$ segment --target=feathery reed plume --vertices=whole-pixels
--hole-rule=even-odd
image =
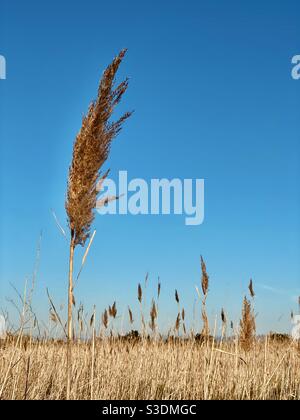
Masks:
[[[210,332],[209,329],[209,324],[207,315],[206,310],[206,301],[208,293],[209,287],[209,277],[207,273],[206,266],[206,265],[202,256],[200,257],[201,263],[201,270],[202,274],[201,279],[201,283],[202,291],[204,296],[202,302],[202,312],[201,310],[202,315],[203,327],[201,333],[202,337],[207,338],[208,338]]]
[[[102,323],[104,326],[106,330],[108,326],[108,313],[106,308],[102,315]]]
[[[181,313],[178,313],[175,324],[175,330],[177,333],[178,334],[179,334],[180,324],[181,319],[180,314]]]
[[[129,319],[131,326],[134,322],[133,315],[131,310],[129,306],[128,307]]]
[[[248,351],[251,349],[253,342],[255,338],[256,327],[255,322],[255,317],[251,306],[251,302],[245,297],[244,297],[242,313],[242,317],[240,321],[240,329],[239,340],[242,347],[244,351]]]
[[[253,282],[251,278],[249,284],[248,288],[250,293],[251,298],[252,297],[253,298],[255,297],[255,293],[253,287]]]
[[[226,322],[226,317],[224,309],[222,307],[221,312],[221,319],[223,324],[226,324],[227,320]]]
[[[179,291],[175,290],[175,299],[177,303],[178,305],[179,303],[179,297],[178,292]]]
[[[120,131],[123,123],[132,113],[126,113],[115,122],[110,122],[110,118],[116,106],[120,101],[128,86],[128,79],[124,80],[115,89],[114,85],[116,72],[127,50],[122,50],[119,54],[106,69],[101,79],[96,100],[91,103],[87,114],[83,119],[81,128],[75,140],[71,165],[69,171],[66,202],[65,204],[70,232],[69,278],[68,297],[68,329],[67,380],[67,399],[70,399],[71,375],[71,349],[70,342],[72,338],[72,305],[74,301],[73,290],[73,269],[74,251],[77,245],[84,245],[89,236],[97,200],[97,182],[100,176],[100,169],[108,157],[112,140]]]
[[[208,293],[209,281],[209,277],[206,270],[206,265],[204,261],[202,255],[201,258],[201,269],[202,273],[201,284],[203,293],[205,297],[206,297]]]
[[[115,301],[112,307],[112,315],[114,319],[115,319],[117,315],[117,310],[116,303]]]
[[[182,319],[184,322],[185,318],[185,311],[183,307],[181,314]]]
[[[155,302],[153,299],[152,302],[150,313],[150,321],[149,325],[153,333],[154,331],[155,333],[156,327],[157,310],[156,307]]]
[[[117,310],[116,303],[115,301],[112,306],[109,306],[108,311],[109,316],[115,319],[117,314]]]
[[[185,318],[185,312],[184,307],[181,312],[182,323],[184,334],[186,334]]]
[[[94,324],[95,317],[95,313],[93,313],[90,319],[90,326],[91,328]]]
[[[138,299],[141,304],[142,301],[142,288],[139,282],[138,287]]]
[[[128,86],[128,78],[114,89],[115,76],[121,62],[127,50],[122,50],[119,54],[107,68],[102,77],[98,91],[97,99],[90,106],[87,115],[84,117],[81,129],[75,140],[73,151],[73,157],[69,172],[68,188],[67,195],[66,206],[71,234],[71,238],[75,246],[79,244],[84,245],[87,238],[89,237],[91,225],[94,219],[94,210],[96,206],[97,193],[96,186],[99,176],[100,169],[107,159],[109,154],[111,143],[114,138],[120,131],[123,123],[132,113],[125,113],[120,119],[115,122],[109,121],[115,107],[120,101]]]
[[[157,293],[157,299],[159,299],[161,290],[161,284],[159,276],[158,278]]]
[[[145,334],[146,326],[143,312],[142,303],[142,298],[143,296],[141,284],[139,282],[138,287],[138,299],[140,306],[141,319],[142,327],[142,332],[143,336]]]
[[[226,315],[223,307],[221,310],[222,329],[222,339],[226,334],[227,324],[227,320]]]

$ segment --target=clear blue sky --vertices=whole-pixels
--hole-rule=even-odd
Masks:
[[[90,308],[94,302],[99,312],[116,299],[121,312],[130,304],[136,310],[136,287],[150,271],[148,302],[154,292],[158,274],[162,282],[163,321],[166,325],[177,317],[173,290],[177,288],[190,319],[196,295],[194,285],[200,282],[199,254],[204,255],[211,281],[208,303],[211,320],[223,305],[231,319],[237,320],[248,279],[252,276],[257,294],[256,306],[259,330],[289,330],[289,311],[297,309],[296,296],[300,294],[300,194],[299,190],[300,158],[299,108],[300,104],[300,82],[291,78],[291,58],[300,52],[300,5],[298,0],[278,1],[127,1],[16,1],[0,0],[0,53],[7,59],[7,80],[0,82],[1,189],[0,282],[0,307],[12,309],[5,298],[14,294],[9,282],[21,289],[33,270],[39,233],[43,231],[41,257],[35,304],[42,316],[46,316],[48,307],[45,291],[47,285],[57,303],[66,299],[68,245],[56,228],[50,209],[54,208],[62,224],[66,225],[64,202],[67,174],[73,142],[89,103],[95,96],[99,79],[105,67],[123,47],[129,48],[118,77],[130,76],[130,85],[119,111],[135,109],[135,113],[114,144],[108,164],[114,178],[120,170],[128,170],[129,177],[154,178],[205,178],[205,224],[188,228],[180,216],[125,216],[95,217],[97,234],[75,296]],[[78,262],[83,250],[77,251]]]

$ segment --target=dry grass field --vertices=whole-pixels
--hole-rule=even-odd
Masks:
[[[72,347],[72,375],[70,399],[179,399],[252,399],[300,400],[300,351],[295,343],[273,341],[267,338],[255,341],[251,351],[246,352],[241,349],[237,341],[227,342],[211,342],[201,343],[194,339],[161,341],[144,339],[138,340],[111,339],[97,340],[86,343],[75,342]],[[39,399],[58,400],[66,398],[67,345],[61,342],[42,341],[38,342],[20,340],[16,343],[9,340],[1,344],[0,359],[0,391],[1,399]]]
[[[254,314],[255,298],[253,283],[249,282],[249,296],[244,298],[239,322],[236,326],[228,320],[224,308],[220,313],[220,319],[212,326],[206,312],[206,304],[210,283],[205,264],[201,257],[201,281],[197,292],[201,308],[202,326],[198,332],[186,328],[187,317],[177,289],[174,294],[174,304],[179,309],[174,324],[167,334],[161,335],[158,322],[161,285],[158,281],[156,296],[149,305],[145,305],[147,276],[144,285],[138,284],[137,295],[140,311],[138,322],[141,326],[140,331],[133,330],[121,336],[117,322],[119,310],[115,302],[98,316],[95,308],[88,313],[83,307],[73,302],[72,315],[73,320],[72,339],[68,338],[66,315],[63,308],[57,308],[47,290],[50,307],[48,324],[39,322],[32,308],[32,288],[28,294],[18,294],[19,303],[12,301],[20,316],[19,328],[11,328],[5,339],[0,340],[0,399],[43,400],[186,400],[210,400],[214,399],[227,400],[300,400],[300,342],[285,334],[271,333],[263,337],[256,336],[256,318]],[[127,317],[131,329],[135,324],[133,312],[128,306]],[[219,336],[215,331],[221,331]]]

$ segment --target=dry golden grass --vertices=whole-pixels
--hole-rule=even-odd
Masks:
[[[180,295],[175,289],[175,302],[178,307],[178,313],[174,326],[165,337],[161,336],[158,325],[159,311],[158,304],[161,286],[158,281],[157,300],[152,299],[149,314],[145,314],[143,306],[146,290],[139,283],[137,299],[140,305],[140,333],[132,330],[129,334],[120,336],[116,325],[118,310],[116,302],[102,312],[100,327],[97,318],[96,307],[89,315],[80,304],[75,319],[72,341],[66,340],[65,321],[59,314],[48,291],[50,305],[49,322],[56,329],[42,332],[31,305],[32,293],[23,299],[19,293],[23,307],[18,310],[21,315],[18,331],[0,342],[0,399],[133,399],[195,399],[199,400],[206,399],[263,399],[300,400],[300,342],[293,341],[289,335],[273,333],[263,338],[256,337],[253,304],[245,297],[243,303],[239,327],[235,329],[231,320],[232,337],[227,337],[227,316],[223,308],[220,315],[222,335],[216,338],[208,334],[211,329],[207,317],[203,317],[208,290],[208,277],[203,259],[201,259],[203,295],[197,290],[202,308],[202,334],[186,330],[186,310],[180,307]],[[128,306],[128,319],[131,329],[135,322],[133,313]],[[71,347],[72,365],[68,364],[68,351]],[[251,281],[250,296],[254,297],[253,285]],[[212,331],[219,331],[217,321]],[[70,373],[70,383],[65,380]],[[63,339],[53,339],[60,335]],[[29,335],[23,333],[29,330]]]
[[[200,344],[194,339],[164,342],[143,340],[139,341],[130,341],[115,339],[105,339],[87,343],[74,343],[72,347],[72,374],[71,399],[124,399],[263,399],[296,400],[300,399],[300,354],[295,344],[274,342],[268,340],[256,341],[250,352],[243,352],[236,342]],[[26,343],[28,345],[2,344],[0,362],[0,385],[1,399],[66,399],[66,387],[65,374],[67,365],[65,343],[45,341],[38,343]],[[91,382],[92,368],[94,380]]]

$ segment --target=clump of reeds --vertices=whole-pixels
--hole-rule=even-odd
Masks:
[[[119,54],[106,69],[101,79],[96,100],[91,103],[87,114],[83,119],[81,128],[74,143],[72,161],[69,172],[66,203],[65,204],[70,232],[69,282],[68,293],[68,343],[72,338],[72,304],[74,304],[73,283],[73,267],[74,251],[77,245],[84,245],[89,236],[97,201],[97,183],[100,178],[100,170],[108,157],[112,141],[121,129],[123,123],[132,113],[126,113],[114,123],[109,120],[116,106],[120,101],[128,86],[128,79],[124,80],[116,87],[114,86],[116,73],[127,50],[122,50]],[[70,345],[68,345],[68,360],[67,399],[70,395],[70,381],[71,377],[70,364]],[[101,177],[106,178],[107,173]]]

